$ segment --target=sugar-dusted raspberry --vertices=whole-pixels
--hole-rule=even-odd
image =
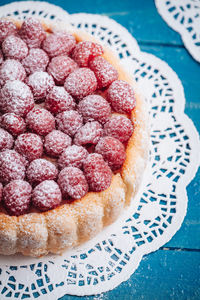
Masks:
[[[75,103],[72,97],[64,88],[65,87],[54,86],[48,94],[45,100],[45,104],[46,108],[52,112],[54,114],[55,114],[68,110],[74,109],[75,107]]]
[[[103,133],[102,127],[99,122],[95,121],[91,122],[88,122],[81,127],[77,132],[75,135],[74,140],[74,144],[79,145],[89,145],[93,144],[93,145],[97,144],[99,140]]]
[[[28,127],[31,131],[40,135],[45,135],[52,131],[55,127],[55,120],[53,115],[47,110],[43,108],[39,107],[35,107],[34,109],[29,112],[26,118],[26,123]]]
[[[42,156],[43,152],[43,143],[41,137],[36,134],[32,133],[25,133],[18,136],[15,142],[15,150],[22,155],[29,161],[40,158]]]
[[[133,132],[133,126],[131,120],[124,116],[120,115],[114,115],[116,116],[112,116],[104,125],[104,135],[107,136],[111,136],[117,139],[122,143],[127,141],[131,136]]]
[[[50,90],[52,89],[55,83],[51,75],[50,75],[46,72],[41,71],[37,71],[30,75],[27,80],[27,84],[31,89],[35,100],[40,100],[45,98]]]
[[[76,69],[78,68],[78,66],[76,62],[69,57],[65,55],[61,55],[59,56],[53,57],[51,61],[48,66],[47,70],[49,74],[53,77],[57,85],[63,85],[65,80],[68,75]]]
[[[57,157],[61,154],[64,149],[71,145],[71,137],[61,131],[57,130],[54,130],[48,134],[45,138],[44,145],[45,150],[48,155],[53,157]]]
[[[19,115],[23,117],[32,109],[34,105],[34,101],[32,93],[29,87],[24,83],[18,80],[10,80],[5,83],[5,84],[1,90],[0,95],[0,110],[4,113],[14,113]]]
[[[13,113],[7,113],[3,115],[1,119],[1,126],[9,132],[14,136],[16,136],[24,132],[26,128],[25,122],[23,118],[18,115],[17,115]]]
[[[3,63],[4,59],[3,54],[1,48],[0,50],[0,65]]]
[[[28,182],[21,180],[13,180],[4,187],[3,192],[3,198],[4,204],[9,214],[17,216],[25,214],[28,210],[30,206],[31,196],[32,192],[32,188],[30,184]]]
[[[58,160],[58,165],[60,169],[62,169],[69,166],[80,168],[82,168],[83,162],[86,158],[88,156],[88,152],[84,147],[75,145],[72,145],[63,150],[63,151]]]
[[[29,48],[40,48],[42,41],[45,39],[46,35],[46,34],[44,30],[40,21],[35,18],[27,18],[22,24],[21,28],[19,33],[21,38],[25,41]]]
[[[11,149],[13,145],[14,141],[12,135],[5,130],[1,128],[0,129],[0,151],[2,151],[6,149]]]
[[[26,77],[26,73],[24,68],[20,62],[16,60],[12,59],[8,59],[4,61],[0,67],[0,86],[2,86],[9,80],[17,80],[24,81]]]
[[[77,62],[80,67],[87,67],[88,65],[89,60],[90,60],[95,57],[103,54],[103,47],[99,44],[89,41],[82,41],[84,42],[79,42],[75,47],[72,54],[72,58]]]
[[[0,184],[0,202],[1,202],[3,194],[3,186],[1,182]]]
[[[114,81],[118,79],[118,73],[117,71],[107,60],[100,56],[98,56],[96,57],[90,61],[89,65],[92,71],[94,72],[97,79],[98,84],[98,88],[103,88],[108,86]]]
[[[60,204],[62,199],[62,195],[60,189],[58,185],[55,181],[51,180],[45,180],[36,186],[33,191],[32,202],[35,207],[42,211],[46,211],[52,209],[56,207]]]
[[[49,56],[52,57],[62,55],[68,55],[72,51],[76,44],[76,40],[75,40],[74,36],[69,33],[63,31],[60,31],[56,32],[47,36],[45,40],[43,42],[42,48],[46,51]]]
[[[36,159],[32,161],[27,169],[27,173],[26,171],[27,177],[29,182],[33,184],[38,184],[43,181],[48,180],[52,180],[56,179],[57,175],[58,175],[58,171],[55,165],[49,161],[45,159]]]
[[[3,42],[3,41],[7,36],[16,34],[17,33],[17,29],[14,23],[7,19],[0,19],[0,43]]]
[[[126,154],[124,146],[120,141],[112,137],[108,136],[101,138],[95,148],[95,152],[96,152],[102,155],[104,159],[112,170],[116,170],[120,168],[125,160],[126,156]]]
[[[46,71],[46,68],[49,62],[49,58],[45,51],[41,50],[43,49],[36,48],[32,48],[34,49],[30,49],[29,52],[28,56],[26,57],[22,60],[22,64],[24,67],[28,75],[38,71]]]
[[[25,163],[24,159],[20,154],[13,150],[5,150],[1,152],[0,153],[0,182],[2,182],[2,184],[6,184],[10,182],[11,180],[24,179],[25,175]]]
[[[112,177],[112,172],[110,168],[103,158],[102,155],[95,153],[91,153],[93,154],[89,154],[83,164],[84,173],[85,175],[91,191],[98,192],[102,191],[106,189],[110,186]]]
[[[2,49],[3,53],[7,58],[11,58],[21,60],[27,56],[28,54],[28,48],[26,44],[23,40],[16,36],[12,35],[10,35],[3,41],[2,45]]]
[[[69,75],[66,79],[64,84],[64,88],[74,97],[78,99],[81,99],[88,95],[93,93],[96,90],[97,86],[97,81],[95,76],[93,72],[88,68],[79,68],[73,72],[69,74]]]
[[[83,197],[88,191],[88,186],[87,181],[83,173],[79,168],[73,167],[65,167],[60,173],[58,177],[58,184],[60,187],[63,197],[66,198],[69,196],[73,198],[74,199],[79,199]]]
[[[68,110],[70,111],[65,111],[58,114],[56,118],[56,122],[58,129],[71,136],[74,136],[78,129],[82,126],[83,122],[82,116],[76,111],[74,110]]]
[[[109,104],[102,96],[98,95],[91,95],[87,96],[79,103],[78,108],[79,113],[82,114],[83,118],[83,119],[85,122],[90,121],[97,121],[103,124],[109,119],[111,113],[111,109]]]
[[[115,80],[110,86],[107,91],[107,99],[111,104],[113,108],[116,112],[123,113],[131,113],[131,112],[134,108],[136,103],[134,90],[133,89],[130,84],[122,80]]]

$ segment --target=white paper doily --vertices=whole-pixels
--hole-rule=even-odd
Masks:
[[[110,46],[117,54],[125,65],[133,75],[146,99],[149,109],[151,128],[151,141],[150,160],[139,192],[131,207],[120,217],[118,221],[107,228],[93,240],[74,250],[66,252],[61,257],[49,256],[38,259],[28,258],[18,255],[11,257],[0,256],[0,299],[23,299],[27,297],[32,299],[36,298],[44,300],[49,299],[57,299],[65,294],[80,295],[98,294],[112,289],[129,278],[138,266],[144,254],[154,251],[168,242],[180,227],[187,210],[187,200],[186,187],[194,176],[199,164],[199,141],[198,134],[192,122],[184,113],[185,101],[183,87],[175,72],[163,61],[152,55],[140,51],[136,41],[125,28],[109,18],[98,15],[83,14],[65,15],[59,8],[53,7],[54,18],[64,19],[74,26],[85,30],[99,38],[104,44]],[[42,3],[19,2],[2,7],[0,16],[9,14],[21,18],[32,14],[33,9],[36,16],[40,15],[49,20],[51,15],[52,6]]]
[[[156,7],[159,13],[169,26],[180,34],[182,38],[184,44],[186,48],[190,53],[194,59],[200,62],[200,0],[155,0]]]

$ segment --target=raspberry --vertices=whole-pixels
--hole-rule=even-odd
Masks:
[[[14,215],[17,216],[25,214],[28,210],[30,206],[30,204],[32,188],[28,182],[21,180],[13,180],[4,187],[3,192],[3,196],[4,204],[6,208],[10,215]]]
[[[42,211],[46,211],[52,209],[56,207],[60,204],[62,199],[62,195],[60,189],[58,185],[55,181],[51,180],[45,180],[35,187],[33,191],[32,202],[35,207]]]
[[[26,77],[26,73],[24,68],[20,62],[16,60],[12,59],[7,59],[7,60],[3,62],[0,68],[0,86],[2,86],[9,80],[17,80],[24,81]]]
[[[66,198],[69,196],[73,198],[74,199],[79,199],[83,197],[88,191],[88,185],[85,177],[82,171],[79,169],[75,167],[68,167],[63,169],[60,173],[58,177],[58,184],[60,187],[63,197]]]
[[[101,155],[96,153],[91,153],[93,154],[89,154],[83,164],[84,173],[85,175],[91,191],[98,192],[102,191],[106,189],[110,186],[112,177],[112,172],[111,170]]]
[[[78,112],[73,110],[68,110],[70,111],[65,111],[57,115],[56,120],[56,122],[58,129],[71,136],[73,136],[82,125],[83,123],[82,117]]]
[[[6,37],[10,35],[15,35],[13,34],[17,33],[17,29],[14,23],[6,19],[0,19],[0,43],[3,42],[3,41]]]
[[[131,136],[133,132],[133,126],[131,120],[124,116],[117,115],[112,117],[111,117],[108,122],[104,125],[104,135],[107,136],[111,136],[117,139],[122,143],[128,141],[128,140]]]
[[[46,37],[46,33],[45,32],[40,21],[34,18],[27,18],[23,23],[19,32],[20,35],[23,40],[25,41],[29,48],[40,48],[42,42],[45,38]]]
[[[128,83],[122,80],[115,80],[110,86],[107,91],[107,99],[111,104],[113,108],[116,112],[123,113],[131,113],[131,112],[134,108],[136,103],[134,90],[133,89]]]
[[[94,122],[89,122],[84,125],[79,129],[75,135],[74,140],[74,144],[79,145],[97,144],[103,132],[102,127],[97,121],[92,121]]]
[[[47,135],[46,135],[45,139],[44,146],[46,153],[50,156],[56,157],[60,155],[64,149],[71,145],[71,138],[67,135],[61,131],[57,130],[54,130]]]
[[[87,67],[88,65],[89,60],[90,60],[96,56],[102,55],[104,51],[101,45],[93,42],[87,41],[82,41],[84,42],[79,42],[75,47],[72,54],[72,58],[77,62],[80,67]]]
[[[14,141],[12,135],[5,130],[1,128],[0,129],[0,151],[2,151],[6,149],[11,149],[13,145]]]
[[[46,72],[40,71],[36,71],[38,72],[35,72],[28,77],[27,83],[28,85],[31,89],[35,100],[40,100],[45,98],[50,90],[52,89],[54,85],[54,81],[51,75],[50,75]]]
[[[15,150],[23,156],[30,161],[41,157],[43,152],[43,144],[41,138],[37,135],[33,133],[26,133],[19,135],[15,142]]]
[[[62,169],[69,166],[80,168],[82,168],[83,161],[85,160],[88,154],[87,150],[83,147],[82,146],[72,145],[63,150],[62,154],[61,155],[58,160],[58,165],[60,169]]]
[[[95,148],[95,152],[96,152],[102,155],[104,159],[112,170],[116,170],[120,168],[122,165],[126,157],[126,154],[124,146],[120,141],[112,137],[109,136],[101,138]]]
[[[26,126],[23,118],[18,115],[17,115],[13,113],[6,113],[8,114],[4,114],[1,119],[1,126],[8,131],[14,136],[16,136],[24,132],[26,128]]]
[[[14,81],[8,80],[5,84],[1,90],[0,99],[0,110],[4,113],[14,113],[23,117],[32,109],[34,105],[34,101],[32,93],[29,87],[24,83],[18,80],[12,80]]]
[[[103,124],[108,120],[111,113],[111,109],[109,104],[104,98],[99,95],[90,95],[86,97],[79,103],[78,108],[79,113],[82,114],[83,118],[83,119],[85,122],[92,121],[97,121]]]
[[[58,175],[58,171],[55,165],[49,161],[44,159],[34,159],[30,164],[27,170],[27,177],[29,182],[33,184],[38,184],[43,181],[48,180],[52,180],[56,179],[57,175]]]
[[[98,88],[103,88],[109,86],[112,82],[118,78],[118,73],[117,71],[107,60],[100,56],[98,56],[93,59],[93,60],[90,61],[89,65],[92,71],[94,72],[97,79],[98,84]]]
[[[75,61],[73,61],[70,57],[62,55],[63,56],[57,56],[52,58],[51,62],[50,62],[47,70],[49,74],[53,77],[57,85],[63,85],[65,80],[68,75],[76,69],[78,68],[78,66]]]
[[[35,72],[40,71],[46,71],[46,68],[49,62],[49,58],[47,54],[41,49],[35,48],[31,49],[30,48],[28,56],[26,57],[22,60],[22,64],[25,69],[27,74],[29,75]]]
[[[23,158],[20,154],[13,150],[5,150],[1,152],[0,153],[0,182],[2,182],[2,184],[6,184],[10,182],[11,180],[24,179],[25,175],[25,166],[24,162],[25,162]]]
[[[88,95],[93,93],[96,89],[97,87],[97,83],[96,78],[94,74],[90,69],[86,68],[80,68],[69,74],[69,75],[66,79],[64,84],[64,88],[74,97],[78,99],[81,99]]]
[[[28,54],[28,48],[26,44],[23,40],[16,36],[12,35],[10,35],[3,41],[2,46],[2,50],[4,55],[8,58],[18,59],[21,60],[27,56]]]
[[[1,203],[3,192],[3,186],[0,182],[0,201]]]
[[[26,123],[28,127],[31,131],[36,133],[40,135],[45,135],[52,131],[55,127],[55,120],[52,114],[47,110],[43,108],[37,107],[36,109],[36,107],[31,111],[29,112],[26,118]]]
[[[0,50],[0,65],[3,63],[4,59],[3,54],[1,48]]]
[[[76,40],[75,40],[74,36],[69,33],[64,32],[60,31],[61,32],[56,32],[47,36],[45,40],[43,42],[42,48],[46,51],[49,56],[52,57],[62,55],[68,55],[72,51],[76,44]]]
[[[62,112],[66,110],[70,110],[75,108],[75,103],[73,99],[69,93],[62,87],[54,86],[48,94],[45,100],[45,104],[46,108],[52,112],[54,114],[56,114]]]

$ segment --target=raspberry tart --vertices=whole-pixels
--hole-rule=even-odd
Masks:
[[[46,23],[33,18],[28,18],[23,22],[5,19],[0,20],[0,51],[2,52],[0,64],[0,219],[0,254],[11,255],[17,253],[37,257],[51,253],[59,254],[92,238],[106,226],[114,222],[129,203],[138,190],[147,161],[149,140],[147,112],[144,101],[137,95],[135,83],[120,65],[119,61],[109,49],[105,49],[89,35],[62,23]]]

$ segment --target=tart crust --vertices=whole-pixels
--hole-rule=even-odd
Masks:
[[[60,254],[65,250],[78,245],[90,239],[96,235],[106,226],[114,222],[119,216],[124,207],[130,204],[130,202],[136,194],[140,184],[148,158],[149,135],[148,120],[148,115],[144,101],[137,93],[137,88],[135,83],[131,77],[125,71],[120,64],[119,59],[114,55],[110,49],[104,48],[104,53],[103,57],[109,61],[117,70],[119,74],[119,79],[124,80],[133,86],[136,91],[136,106],[131,115],[134,126],[134,131],[128,142],[126,150],[126,159],[120,171],[113,175],[111,184],[109,188],[102,192],[88,192],[84,197],[69,204],[67,203],[47,212],[35,212],[26,214],[18,217],[6,215],[4,212],[0,212],[0,254],[9,255],[17,253],[21,253],[28,256],[39,257],[51,253]],[[55,28],[70,31],[75,37],[78,42],[84,40],[97,41],[87,33],[76,30],[64,23],[59,24],[42,22],[46,32],[52,32]],[[20,28],[21,22],[14,20],[15,24]]]

